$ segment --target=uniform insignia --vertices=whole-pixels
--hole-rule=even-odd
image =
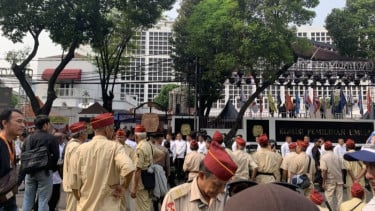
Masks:
[[[175,200],[184,196],[188,194],[190,190],[190,183],[187,183],[187,184],[177,187],[171,190],[171,196],[173,200]]]
[[[176,211],[174,207],[174,202],[169,202],[166,207],[166,210],[164,211]]]

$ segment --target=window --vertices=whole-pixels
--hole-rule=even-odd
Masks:
[[[61,97],[64,96],[73,96],[74,92],[73,85],[72,83],[58,83],[60,84],[56,84],[55,89],[57,96]]]

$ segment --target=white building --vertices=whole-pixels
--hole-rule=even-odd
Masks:
[[[297,37],[302,37],[306,38],[310,40],[324,43],[333,44],[333,42],[332,38],[328,35],[328,31],[323,27],[307,26],[302,26],[297,28],[297,33],[296,31]]]

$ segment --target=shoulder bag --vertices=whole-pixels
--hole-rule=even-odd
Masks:
[[[31,149],[31,141],[29,138],[26,143],[26,150],[22,153],[21,158],[21,167],[22,171],[26,174],[31,174],[47,169],[48,165],[49,158],[49,154],[48,150],[46,146],[36,146],[35,148]]]
[[[147,169],[143,170],[141,170],[141,177],[143,185],[146,190],[153,190],[155,187],[155,174],[152,169],[150,164],[150,166]],[[151,149],[152,154],[151,161],[151,165],[153,162],[153,149],[151,144],[149,142]]]
[[[5,175],[4,176],[0,178],[0,203],[4,203],[17,194],[18,190],[18,179],[16,167],[13,163],[12,166],[11,170]],[[3,135],[1,135],[1,139],[6,145],[8,149],[10,160],[12,160],[12,155],[14,160],[14,155],[11,154],[11,150],[9,145]]]

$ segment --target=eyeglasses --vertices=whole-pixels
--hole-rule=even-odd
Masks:
[[[226,184],[224,195],[224,205],[229,197],[231,197],[240,192],[248,188],[258,185],[256,182],[248,180],[239,180],[231,182],[230,182]],[[301,193],[301,189],[297,186],[289,183],[283,182],[275,182],[271,184],[274,184],[279,185],[290,189],[299,193]]]

